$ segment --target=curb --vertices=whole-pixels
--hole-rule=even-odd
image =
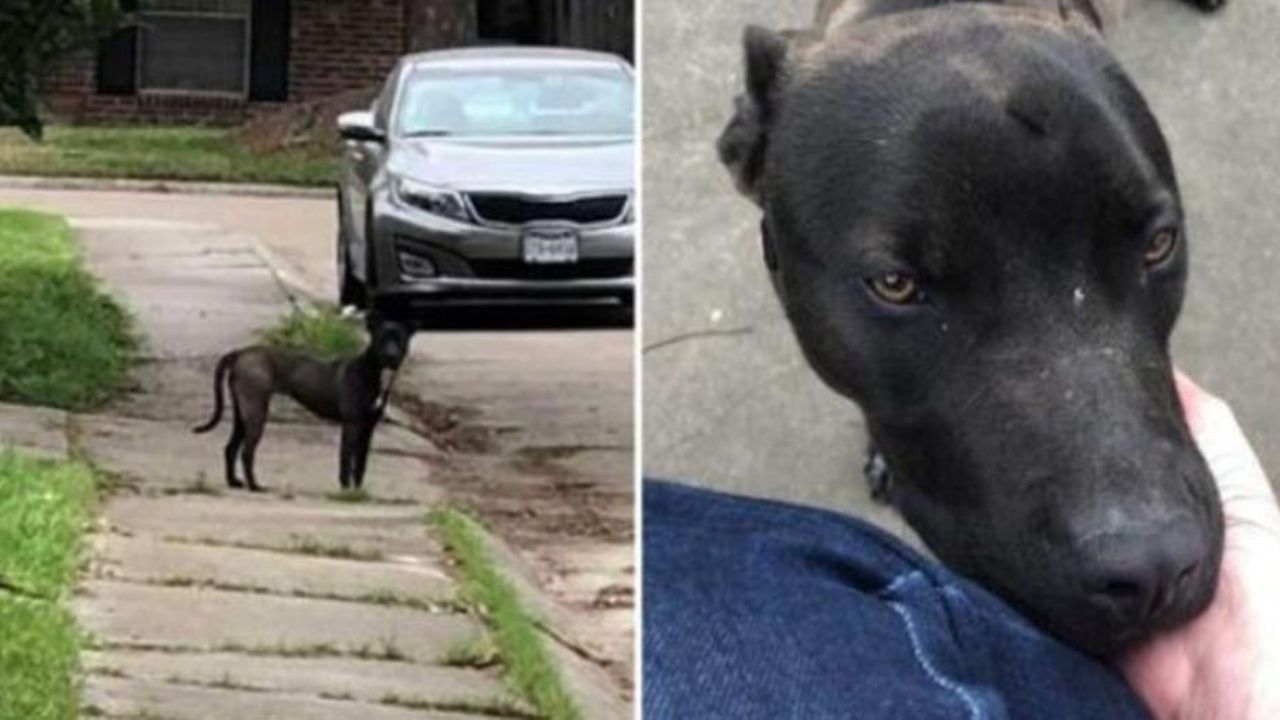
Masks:
[[[60,190],[118,192],[140,192],[162,194],[212,195],[276,198],[299,198],[330,199],[334,198],[334,189],[327,187],[310,187],[266,184],[185,181],[160,179],[145,180],[114,178],[58,177],[0,175],[0,188],[30,190]]]
[[[563,674],[565,689],[577,704],[584,717],[594,720],[618,719],[623,720],[632,716],[632,709],[618,697],[615,683],[600,666],[586,657],[580,649],[587,644],[571,630],[563,618],[568,611],[539,586],[532,571],[510,546],[477,521],[473,523],[484,541],[489,555],[498,573],[511,583],[524,608],[536,622],[556,663]]]

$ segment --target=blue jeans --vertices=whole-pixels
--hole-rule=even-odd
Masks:
[[[862,522],[823,511],[724,495],[651,480],[644,488],[644,681],[643,716],[654,720],[878,718],[898,720],[1034,718],[1107,720],[1150,717],[1143,704],[1115,671],[1044,634],[992,594],[913,551],[899,541]]]

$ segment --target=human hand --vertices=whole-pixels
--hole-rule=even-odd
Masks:
[[[1189,427],[1218,484],[1226,522],[1226,535],[1218,588],[1207,611],[1183,627],[1161,633],[1118,659],[1118,666],[1158,720],[1273,720],[1280,717],[1280,508],[1258,460],[1227,404],[1204,391],[1179,371],[1174,378]]]

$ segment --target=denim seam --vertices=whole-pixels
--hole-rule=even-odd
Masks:
[[[976,701],[967,689],[944,675],[935,667],[923,649],[912,617],[907,609],[896,602],[888,601],[889,606],[902,620],[906,628],[915,658],[930,679],[941,688],[950,692],[964,704],[971,720],[980,720],[984,715]]]
[[[879,597],[884,598],[897,592],[902,586],[918,577],[924,576],[920,570],[912,570],[908,572],[898,576],[890,583],[875,594]]]
[[[1019,616],[1015,621],[978,603],[972,601],[963,590],[949,585],[941,587],[942,592],[954,601],[964,603],[969,610],[983,616],[990,621],[1015,632],[1025,638],[1036,641],[1043,641],[1045,635],[1035,629]]]

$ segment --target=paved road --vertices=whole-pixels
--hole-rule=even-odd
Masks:
[[[813,2],[779,3],[762,0],[714,0],[703,3],[651,0],[645,5],[645,284],[645,467],[652,473],[689,479],[719,488],[853,511],[899,529],[896,519],[869,504],[859,470],[864,445],[860,414],[817,382],[804,364],[768,288],[759,258],[756,212],[737,196],[714,160],[712,146],[740,83],[738,34],[747,21],[778,27],[807,23]],[[1113,37],[1119,56],[1147,94],[1171,142],[1188,213],[1194,251],[1189,299],[1175,342],[1176,360],[1235,406],[1272,477],[1280,481],[1280,415],[1274,400],[1280,393],[1280,309],[1280,257],[1273,238],[1280,221],[1280,128],[1275,110],[1280,100],[1280,3],[1268,0],[1238,0],[1211,18],[1171,0],[1149,0]]]

